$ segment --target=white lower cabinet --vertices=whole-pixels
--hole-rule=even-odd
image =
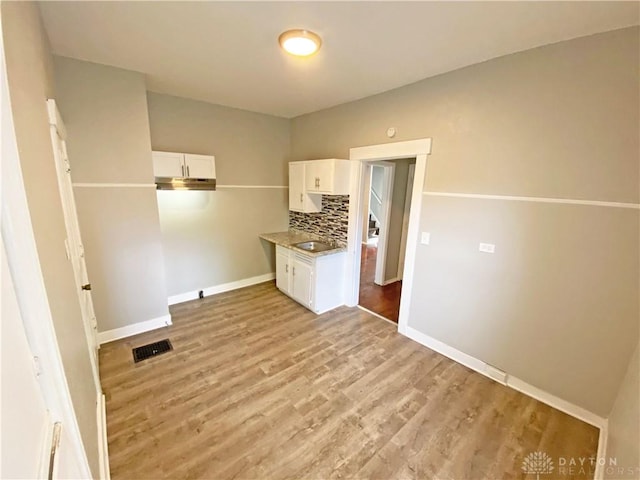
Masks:
[[[287,294],[291,291],[290,282],[291,274],[290,276],[289,255],[289,250],[278,246],[276,246],[276,287]]]
[[[307,308],[318,314],[320,314],[344,304],[344,271],[345,251],[327,255],[317,256],[307,255],[279,245],[276,248],[276,282],[277,288]]]
[[[293,253],[291,263],[292,267],[291,296],[297,301],[309,309],[314,310],[315,299],[313,297],[314,290],[312,286],[314,278],[314,260],[309,257]]]

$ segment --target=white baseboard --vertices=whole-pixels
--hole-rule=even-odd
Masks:
[[[108,449],[106,413],[106,400],[104,394],[99,394],[97,401],[98,440],[99,452],[100,476],[100,480],[110,480],[110,471]]]
[[[605,418],[538,388],[514,376],[507,374],[505,385],[585,422],[598,428],[602,432],[607,422]],[[415,341],[495,381],[490,374],[492,366],[478,359],[458,350],[411,327],[407,326],[403,334]]]
[[[172,325],[171,315],[170,314],[141,322],[136,323],[119,328],[98,333],[98,340],[99,344],[107,343],[112,341],[146,332],[167,326]]]
[[[275,279],[275,272],[269,273],[236,281],[209,287],[203,289],[204,296],[208,296],[233,290],[261,283]],[[168,299],[168,304],[172,305],[200,298],[198,290],[188,292],[171,296]]]
[[[516,377],[509,375],[507,381],[508,386],[568,414],[600,429],[605,425],[606,419],[598,415],[583,408],[538,388]]]

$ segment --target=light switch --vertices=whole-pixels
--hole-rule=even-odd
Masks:
[[[495,251],[495,244],[484,243],[480,243],[479,246],[479,251],[486,253],[494,253]]]
[[[421,235],[421,244],[428,245],[429,245],[430,241],[430,233],[428,232],[422,232]]]

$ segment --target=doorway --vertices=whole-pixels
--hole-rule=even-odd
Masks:
[[[419,222],[422,205],[422,193],[426,173],[427,157],[431,151],[431,138],[351,148],[349,158],[353,161],[351,197],[353,201],[349,203],[349,212],[347,258],[345,303],[349,306],[359,305],[360,289],[360,277],[362,258],[363,223],[366,216],[363,199],[367,168],[372,162],[411,158],[415,159],[414,175],[411,187],[411,206],[408,216],[405,245],[405,257],[403,263],[400,302],[398,317],[398,332],[406,334],[408,323],[409,303],[413,286],[413,275],[418,239]]]
[[[364,185],[362,202],[363,216],[359,295],[359,306],[395,323],[398,321],[401,296],[408,221],[411,204],[411,196],[415,166],[415,158],[369,162],[364,165]]]

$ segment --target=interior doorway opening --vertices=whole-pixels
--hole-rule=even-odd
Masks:
[[[359,306],[397,324],[401,298],[406,243],[416,158],[410,158],[368,162],[363,165],[364,188],[362,190],[361,204],[363,213],[359,292]]]
[[[352,167],[351,200],[349,208],[347,258],[346,273],[347,277],[345,297],[346,306],[355,306],[359,304],[363,230],[363,223],[366,216],[362,199],[365,188],[366,168],[371,162],[415,158],[415,171],[411,188],[411,206],[409,214],[406,238],[405,257],[403,263],[401,292],[398,319],[398,332],[406,335],[409,318],[409,307],[413,286],[413,280],[419,232],[419,227],[422,204],[422,194],[426,173],[427,157],[431,152],[431,138],[350,148],[350,158],[353,162]]]

